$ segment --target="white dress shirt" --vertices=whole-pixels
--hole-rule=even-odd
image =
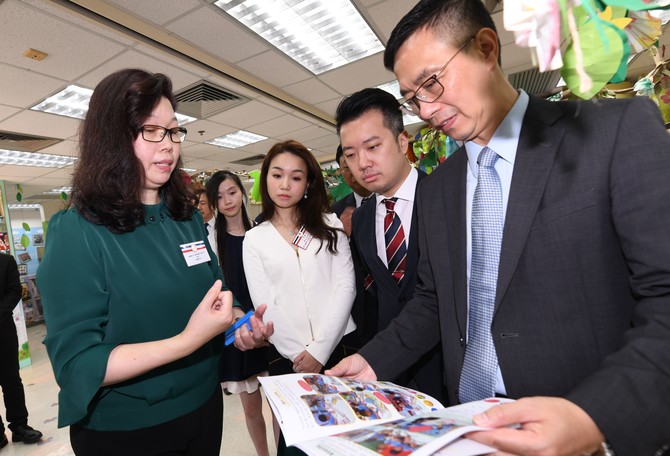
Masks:
[[[418,171],[412,166],[410,172],[401,186],[393,196],[398,198],[394,208],[395,212],[400,218],[405,236],[406,247],[409,248],[409,235],[411,228],[412,216],[414,205],[415,195],[418,178]],[[387,267],[388,263],[386,256],[386,248],[384,232],[384,219],[386,215],[386,208],[383,201],[386,197],[376,193],[376,199],[377,205],[376,210],[375,227],[377,251],[379,257]]]

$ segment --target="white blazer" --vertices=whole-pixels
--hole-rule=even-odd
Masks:
[[[275,333],[269,340],[281,355],[292,361],[306,349],[320,364],[325,364],[342,337],[357,328],[350,314],[356,293],[354,272],[349,243],[345,233],[338,231],[337,254],[330,254],[325,241],[322,247],[319,239],[312,239],[306,249],[298,248],[298,252],[287,242],[270,222],[266,221],[247,232],[243,244],[243,261],[246,278],[254,308],[267,303],[264,320],[274,322]],[[325,214],[326,223],[331,227],[342,228],[342,222],[333,214]]]

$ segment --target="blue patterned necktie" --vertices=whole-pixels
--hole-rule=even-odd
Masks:
[[[491,327],[494,309],[503,226],[502,195],[500,179],[494,167],[498,157],[495,152],[486,147],[480,152],[478,178],[473,200],[471,225],[472,239],[471,268],[469,294],[469,309],[468,342],[466,347],[464,363],[459,386],[459,395],[462,402],[480,400],[494,395],[498,362],[491,332]]]

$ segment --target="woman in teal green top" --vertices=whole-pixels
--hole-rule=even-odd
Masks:
[[[44,341],[61,391],[59,395],[59,427],[70,425],[71,444],[77,455],[219,455],[222,426],[222,400],[217,376],[221,334],[233,322],[233,295],[222,285],[220,268],[204,234],[202,217],[194,209],[181,174],[180,147],[187,130],[177,125],[171,82],[166,76],[138,70],[123,70],[106,77],[95,89],[80,134],[80,157],[73,178],[72,207],[57,214],[50,221],[46,251],[36,279],[43,298],[47,335]]]

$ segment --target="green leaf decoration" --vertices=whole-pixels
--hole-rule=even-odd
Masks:
[[[22,234],[20,242],[24,249],[26,249],[30,244],[30,239],[26,234]]]
[[[60,194],[60,198],[63,202],[67,202],[68,196],[69,195],[65,192],[63,190]]]
[[[627,9],[639,11],[640,10],[665,9],[670,9],[670,3],[666,0],[599,0],[606,5],[613,6],[619,6],[623,7]]]
[[[577,69],[577,57],[575,51],[574,43],[570,44],[564,55],[564,65],[561,71],[561,75],[572,92],[577,96],[584,99],[590,99],[604,87],[618,72],[622,61],[626,61],[625,46],[618,28],[609,23],[601,21],[597,22],[592,20],[585,24],[578,32],[583,58],[583,66],[584,70],[592,80],[592,86],[583,90],[580,86],[580,79]],[[606,43],[601,40],[602,36],[606,38]]]
[[[31,229],[31,227],[26,223],[22,223],[22,228],[27,232],[29,232]]]
[[[627,36],[624,31],[617,27],[613,28],[620,36],[622,41],[623,47],[623,55],[621,59],[620,65],[617,71],[613,77],[607,82],[616,83],[625,81],[628,69],[628,61],[630,54],[630,43]]]
[[[46,220],[42,222],[42,226],[44,234],[45,240],[46,240],[47,231],[48,229],[48,225],[49,221],[47,220]]]
[[[23,201],[22,200],[22,193],[20,192],[19,191],[16,195],[16,200],[19,202]]]
[[[18,192],[22,193],[23,191],[22,185],[20,184],[16,184],[16,188]]]

